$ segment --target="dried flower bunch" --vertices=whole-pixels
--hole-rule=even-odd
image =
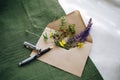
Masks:
[[[90,19],[87,26],[84,31],[80,32],[79,34],[75,35],[76,31],[75,33],[75,24],[71,24],[67,25],[66,22],[66,20],[64,16],[60,18],[61,22],[61,24],[58,30],[57,30],[53,33],[54,32],[50,32],[49,36],[51,37],[49,38],[53,38],[55,45],[63,48],[68,49],[75,47],[81,48],[86,40],[86,38],[89,34],[90,29],[92,25],[92,21],[91,17]],[[46,34],[43,35],[45,41],[49,40],[48,39],[48,35]]]

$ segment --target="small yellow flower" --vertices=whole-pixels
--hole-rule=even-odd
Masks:
[[[63,40],[62,41],[62,42],[65,46],[66,42]]]
[[[63,39],[62,41],[59,42],[60,46],[64,47],[66,43]]]
[[[79,42],[77,45],[78,48],[80,48],[85,44],[80,42]]]
[[[53,34],[54,33],[50,32],[50,38],[52,38]]]

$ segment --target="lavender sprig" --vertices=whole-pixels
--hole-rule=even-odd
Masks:
[[[91,17],[86,28],[84,31],[78,34],[69,40],[68,43],[71,43],[76,41],[83,42],[87,39],[86,38],[89,34],[90,29],[92,25],[92,19]]]

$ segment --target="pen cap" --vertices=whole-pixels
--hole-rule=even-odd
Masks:
[[[36,50],[40,51],[41,49],[38,48],[34,45],[25,41],[24,44],[25,47],[32,50]]]

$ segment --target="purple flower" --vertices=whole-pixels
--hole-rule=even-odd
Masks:
[[[90,29],[92,25],[92,18],[90,18],[90,19],[87,26],[85,30],[75,36],[68,41],[68,43],[73,43],[71,42],[78,41],[83,42],[87,39],[86,38],[89,34]]]

